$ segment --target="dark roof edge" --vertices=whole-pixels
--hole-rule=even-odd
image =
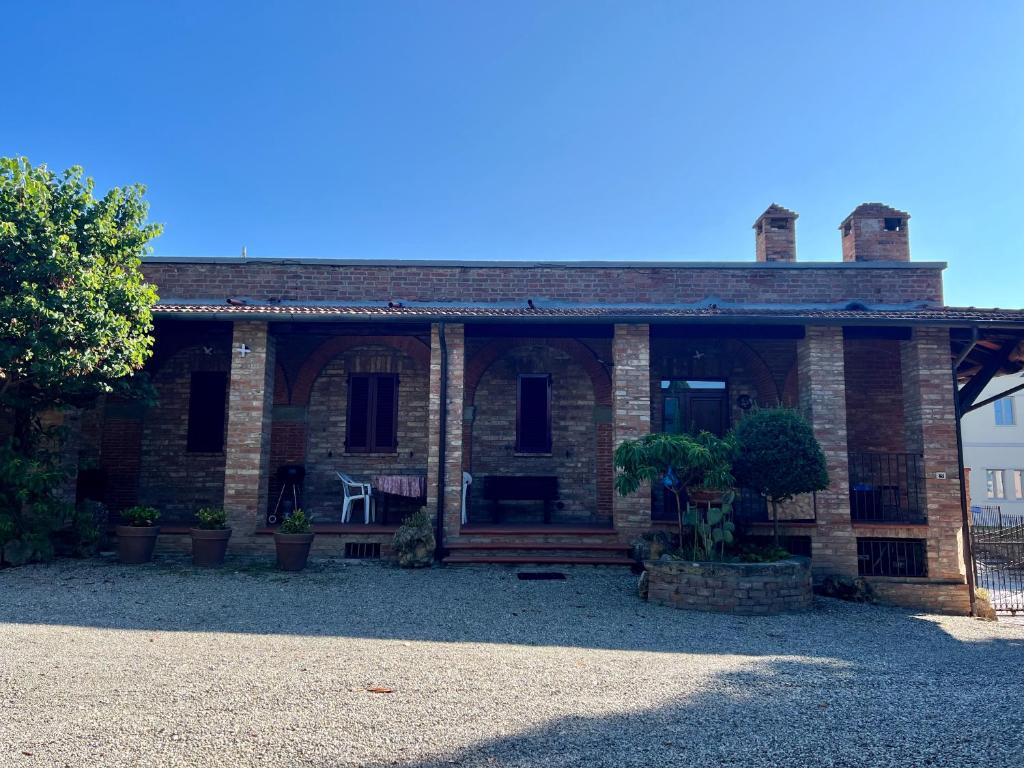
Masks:
[[[1024,329],[1024,320],[1017,322],[1003,318],[990,320],[955,318],[893,318],[889,317],[837,318],[812,317],[796,315],[726,315],[677,317],[660,315],[615,315],[562,317],[545,315],[535,317],[523,316],[492,316],[440,314],[432,315],[367,316],[361,313],[322,315],[306,313],[266,312],[247,312],[243,314],[216,310],[181,313],[160,310],[159,305],[154,313],[179,320],[233,321],[244,320],[275,322],[315,322],[324,323],[352,321],[382,323],[413,323],[436,322],[481,324],[533,323],[590,325],[595,324],[644,324],[657,325],[714,324],[743,325],[758,324],[769,325],[874,326],[879,327],[934,326],[950,328]]]
[[[487,260],[379,259],[280,258],[276,257],[200,257],[150,256],[143,258],[143,264],[171,264],[292,265],[411,267],[512,268],[627,268],[648,269],[652,268],[729,269],[923,269],[944,270],[947,266],[946,262],[910,262],[888,261],[850,262],[777,262],[727,261],[538,261]]]

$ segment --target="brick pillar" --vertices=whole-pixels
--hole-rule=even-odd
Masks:
[[[843,332],[840,327],[814,327],[807,327],[805,337],[798,343],[797,356],[800,409],[810,422],[826,457],[830,486],[817,494],[817,526],[812,542],[812,567],[816,577],[830,574],[857,577],[856,541],[851,523],[849,495],[849,479],[845,373]]]
[[[615,325],[612,355],[614,364],[613,371],[612,418],[613,443],[615,448],[625,440],[639,437],[651,431],[650,361],[650,327],[645,324]],[[614,493],[612,499],[612,513],[615,528],[622,540],[628,541],[651,527],[651,488],[643,485],[638,492],[627,497]],[[615,472],[612,466],[606,466],[599,471]]]
[[[464,326],[460,324],[445,324],[445,336],[447,351],[447,417],[445,450],[444,531],[445,541],[454,540],[459,534],[461,523],[461,510],[464,386],[465,353]],[[427,510],[433,517],[437,511],[440,424],[441,402],[440,398],[442,353],[440,343],[440,325],[434,322],[431,329],[431,350],[429,384],[427,480]]]
[[[928,576],[933,579],[950,579],[966,584],[966,571],[963,559],[962,518],[956,437],[954,395],[951,379],[949,330],[944,328],[915,328],[912,340],[901,342],[901,358],[904,386],[904,408],[908,451],[923,454],[924,486],[928,520],[927,547]],[[935,477],[938,472],[946,473],[946,479],[940,480]]]
[[[262,526],[267,503],[269,470],[271,419],[274,384],[275,356],[274,341],[265,322],[239,321],[234,323],[232,341],[224,483],[224,505],[233,534],[232,542],[254,544],[254,529]],[[249,351],[241,355],[242,344]]]

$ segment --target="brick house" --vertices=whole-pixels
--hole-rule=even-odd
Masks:
[[[139,502],[162,509],[164,540],[186,532],[191,514],[200,505],[224,505],[234,529],[232,547],[271,547],[269,519],[295,500],[314,516],[318,551],[365,552],[387,547],[402,515],[423,505],[434,515],[448,562],[503,561],[620,562],[637,535],[670,524],[661,495],[648,489],[624,499],[613,492],[612,450],[616,442],[652,431],[702,428],[722,433],[752,406],[782,404],[797,407],[809,418],[829,460],[830,489],[786,506],[782,529],[792,547],[811,556],[814,574],[867,575],[885,600],[958,612],[969,610],[957,430],[956,369],[965,391],[993,375],[1020,367],[1017,344],[1024,329],[1024,312],[943,307],[941,263],[909,261],[908,214],[876,203],[859,206],[841,224],[842,262],[797,262],[794,212],[773,204],[755,221],[756,262],[610,263],[363,261],[149,258],[142,269],[160,293],[150,374],[160,398],[156,408],[109,400],[81,417],[79,494],[100,497],[115,510]],[[375,519],[366,524],[361,509],[343,524],[340,471],[397,491],[379,494]],[[763,501],[747,492],[736,510],[738,521],[750,535],[771,529]],[[301,485],[287,485],[288,466],[303,468]]]

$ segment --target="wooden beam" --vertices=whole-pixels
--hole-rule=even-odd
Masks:
[[[959,407],[962,414],[968,412],[980,394],[996,374],[1009,360],[1010,355],[1019,343],[1015,339],[1004,342],[1000,349],[992,353],[988,360],[983,364],[981,368],[958,392]]]
[[[980,402],[973,404],[962,412],[967,413],[976,410],[1005,397],[1024,389],[1024,383],[1021,383],[997,395],[988,398]]]

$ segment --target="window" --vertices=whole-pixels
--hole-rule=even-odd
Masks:
[[[858,574],[864,576],[913,577],[927,577],[926,545],[924,540],[913,539],[857,538]]]
[[[520,374],[518,378],[516,452],[545,454],[551,452],[552,446],[551,421],[551,379],[549,374]]]
[[[1003,478],[1004,470],[1000,469],[990,469],[986,471],[986,497],[993,499],[1005,499],[1004,476]]]
[[[1015,496],[1018,499],[1024,499],[1024,470],[1017,469],[1012,471]]]
[[[187,443],[187,452],[222,452],[224,448],[226,415],[227,373],[223,372],[192,372],[190,382]]]
[[[769,226],[774,230],[784,230],[789,228],[789,220],[785,218],[771,218],[769,221]]]
[[[398,376],[394,374],[353,374],[349,376],[346,451],[373,453],[394,452],[397,448]]]
[[[1014,400],[1012,396],[1008,396],[1000,399],[994,402],[995,419],[995,425],[1005,426],[1014,425],[1015,421],[1014,404]]]
[[[884,227],[885,231],[894,232],[901,231],[903,227],[903,219],[896,217],[884,217]]]

